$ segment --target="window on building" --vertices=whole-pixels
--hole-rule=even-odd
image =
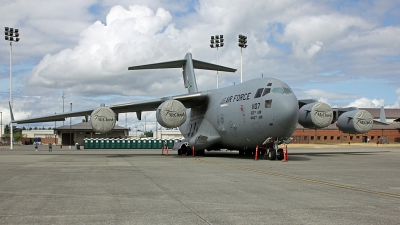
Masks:
[[[301,139],[300,135],[299,137],[298,135],[296,138],[297,141],[300,141]]]
[[[371,136],[371,140],[374,140],[374,136]]]
[[[334,136],[330,136],[332,137],[329,139],[334,140]]]
[[[352,141],[354,136],[350,136],[350,140]]]
[[[358,136],[356,136],[356,140],[360,140],[360,137]]]
[[[347,136],[343,136],[343,140],[347,141],[345,140],[347,140]]]
[[[313,142],[314,139],[314,136],[310,136],[310,138]]]
[[[308,140],[308,136],[304,136],[304,139],[305,141]]]
[[[324,136],[324,140],[327,140],[327,136]]]
[[[317,136],[317,140],[321,140],[321,136]]]
[[[337,136],[337,140],[340,140],[340,136]]]

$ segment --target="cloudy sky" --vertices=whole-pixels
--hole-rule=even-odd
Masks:
[[[243,82],[263,76],[281,79],[291,87],[299,99],[312,98],[327,102],[333,107],[351,106],[400,108],[400,2],[393,0],[346,1],[342,0],[248,0],[244,2],[237,0],[121,0],[77,0],[61,1],[33,0],[2,0],[0,7],[0,25],[20,29],[20,42],[13,44],[12,61],[13,81],[13,106],[16,119],[49,115],[63,112],[63,92],[65,111],[69,111],[71,102],[74,110],[92,109],[103,103],[107,105],[138,101],[156,97],[186,93],[180,69],[128,71],[129,66],[181,59],[188,52],[192,53],[194,59],[216,63],[218,50],[209,47],[210,36],[223,34],[225,39],[225,46],[218,49],[219,64],[239,69],[236,73],[220,73],[220,88],[240,83],[240,50],[237,39],[239,33],[248,36],[248,47],[243,50]],[[0,110],[3,116],[3,124],[8,123],[10,119],[8,106],[10,85],[10,42],[3,41],[0,45]],[[212,71],[195,70],[199,90],[207,90],[216,88],[216,74]],[[144,122],[138,122],[134,113],[120,115],[119,125],[131,127],[143,127]],[[145,113],[148,131],[155,128],[155,116],[151,113]]]

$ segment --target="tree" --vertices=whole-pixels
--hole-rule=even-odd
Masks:
[[[151,129],[150,131],[148,131],[144,132],[145,137],[153,137],[153,133]]]

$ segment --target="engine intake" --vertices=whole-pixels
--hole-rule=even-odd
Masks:
[[[156,114],[156,118],[159,124],[164,127],[169,128],[175,128],[180,126],[185,122],[187,117],[186,114],[186,109],[182,103],[176,100],[168,100],[161,104],[157,109]]]
[[[338,128],[343,132],[345,133],[354,134],[362,134],[367,133],[372,129],[373,123],[373,118],[371,114],[367,111],[363,110],[352,110],[354,111],[349,111],[344,113],[339,116],[337,123]]]
[[[327,104],[323,102],[316,102],[308,104],[307,104],[303,106],[299,109],[299,118],[298,120],[299,124],[306,128],[313,129],[318,129],[326,127],[330,124],[331,124],[333,117],[333,111],[331,107]]]
[[[113,130],[115,126],[116,122],[116,115],[113,110],[107,107],[99,107],[92,112],[91,117],[91,123],[93,130],[97,133],[107,133]]]

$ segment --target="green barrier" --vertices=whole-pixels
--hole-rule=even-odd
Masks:
[[[142,140],[142,149],[148,149],[148,140]]]
[[[91,139],[89,139],[89,145],[88,143],[89,149],[93,149],[94,147],[94,141],[91,137]]]
[[[126,139],[126,149],[131,149],[132,140],[130,139]]]
[[[141,139],[137,139],[136,141],[137,147],[135,148],[139,149],[142,149],[142,140]]]

